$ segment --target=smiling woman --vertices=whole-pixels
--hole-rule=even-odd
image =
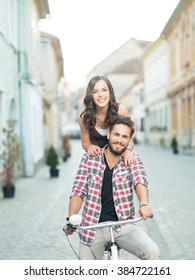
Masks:
[[[103,76],[94,76],[89,82],[86,90],[86,94],[84,100],[85,109],[81,114],[79,120],[80,129],[82,142],[82,146],[89,154],[99,158],[100,152],[100,148],[102,148],[108,143],[107,132],[111,119],[118,114],[121,115],[129,116],[128,110],[123,105],[118,103],[115,97],[114,90],[110,81],[107,77]],[[124,153],[125,161],[125,165],[129,165],[134,161],[134,157],[131,151],[133,144],[131,138]]]

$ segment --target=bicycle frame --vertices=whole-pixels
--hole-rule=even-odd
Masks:
[[[111,240],[111,246],[110,259],[113,260],[117,260],[119,259],[119,255],[118,250],[114,237],[113,228],[117,226],[126,224],[131,223],[136,223],[142,220],[143,218],[141,217],[137,217],[139,218],[124,220],[126,221],[117,221],[111,222],[109,221],[87,226],[78,226],[76,227],[80,230],[94,229],[106,227],[109,227]]]

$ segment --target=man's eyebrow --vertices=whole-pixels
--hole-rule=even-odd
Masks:
[[[123,137],[128,137],[130,136],[126,134],[122,134]],[[119,135],[121,133],[114,131],[113,132],[114,134],[118,134]]]

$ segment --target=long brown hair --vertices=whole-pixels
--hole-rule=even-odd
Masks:
[[[94,76],[89,82],[86,90],[86,94],[84,98],[84,100],[85,110],[80,114],[81,118],[83,118],[83,122],[86,128],[90,130],[94,128],[96,123],[96,119],[95,115],[97,111],[96,106],[96,105],[93,100],[93,90],[96,83],[100,80],[104,80],[106,83],[108,87],[110,95],[110,99],[105,120],[105,128],[107,128],[108,127],[110,123],[110,119],[114,116],[118,114],[118,109],[119,105],[116,101],[116,100],[113,87],[111,83],[107,77],[103,76]]]

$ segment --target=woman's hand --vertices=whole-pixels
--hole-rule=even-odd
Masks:
[[[87,148],[87,152],[91,155],[96,156],[94,157],[99,157],[100,155],[100,151],[101,151],[100,147],[99,147],[95,145],[90,145],[88,149]]]
[[[131,165],[133,162],[134,164],[135,158],[133,154],[133,152],[128,149],[126,149],[123,155],[124,155],[124,160],[126,168],[127,167]]]

